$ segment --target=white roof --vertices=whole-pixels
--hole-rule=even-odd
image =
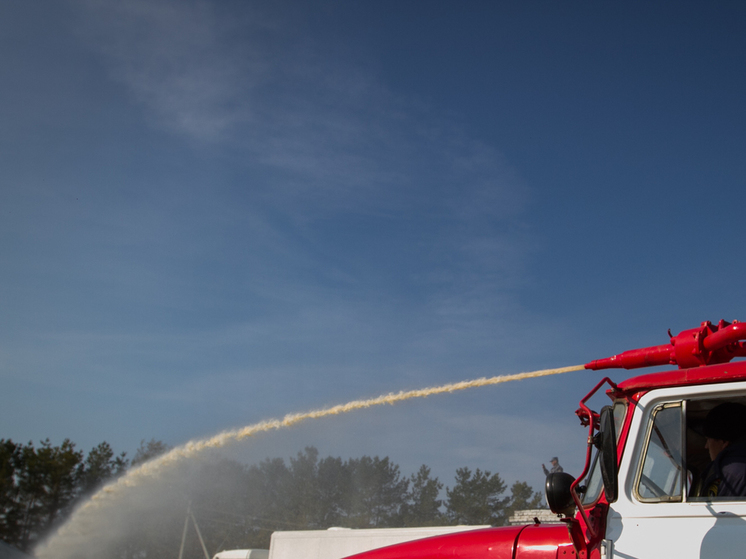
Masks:
[[[268,559],[269,554],[269,550],[253,549],[239,549],[237,550],[230,550],[222,551],[216,554],[212,559]]]

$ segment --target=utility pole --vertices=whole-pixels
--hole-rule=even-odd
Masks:
[[[189,520],[191,519],[203,551],[205,559],[210,559],[210,556],[207,550],[202,536],[196,520],[191,510],[191,500],[188,504],[184,527],[183,531],[178,559],[183,559],[183,555],[188,528]]]

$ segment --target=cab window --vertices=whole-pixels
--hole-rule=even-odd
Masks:
[[[683,415],[681,402],[675,402],[659,406],[654,410],[647,437],[646,445],[635,486],[636,495],[642,502],[668,502],[681,501],[683,493],[684,471],[682,450],[683,446]]]
[[[714,463],[706,446],[706,439],[703,426],[709,413],[720,405],[727,402],[746,405],[746,395],[737,395],[726,398],[695,399],[662,404],[653,410],[648,428],[645,445],[634,484],[634,494],[641,502],[671,502],[725,500],[746,500],[746,495],[735,496],[717,489],[718,479],[718,462]],[[731,444],[727,453],[729,465],[741,458],[746,462],[746,441]],[[739,487],[744,486],[738,478]]]

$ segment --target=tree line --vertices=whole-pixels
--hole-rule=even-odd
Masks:
[[[0,438],[0,539],[24,551],[30,552],[33,546],[60,524],[64,522],[76,504],[90,496],[107,482],[125,473],[129,467],[139,464],[159,454],[168,448],[164,443],[153,440],[148,443],[142,442],[131,463],[124,452],[117,456],[108,443],[102,442],[85,455],[67,438],[59,446],[53,446],[47,438],[37,447],[31,442],[24,445]]]
[[[268,548],[271,534],[277,530],[312,530],[332,527],[373,528],[468,524],[505,525],[513,511],[540,506],[541,496],[526,483],[517,481],[509,487],[498,473],[459,467],[452,486],[445,487],[425,464],[408,477],[388,458],[364,456],[345,460],[335,457],[320,458],[317,450],[309,446],[287,461],[282,458],[268,459],[250,466],[225,458],[215,458],[190,465],[177,480],[168,480],[171,497],[159,500],[151,511],[136,516],[119,542],[106,554],[123,559],[177,555],[188,509],[193,513],[209,553],[236,548]],[[44,440],[38,448],[0,439],[0,538],[26,552],[66,519],[76,504],[128,469],[169,449],[160,441],[143,442],[131,462],[123,453],[116,457],[108,443],[101,443],[86,455],[67,439],[57,447]],[[192,530],[184,557],[198,559],[203,555]]]

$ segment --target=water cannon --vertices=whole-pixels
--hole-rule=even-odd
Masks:
[[[586,369],[597,370],[613,368],[632,369],[665,365],[677,365],[681,369],[685,369],[729,362],[735,357],[746,357],[746,328],[746,324],[735,320],[731,323],[722,320],[715,326],[709,321],[703,322],[699,328],[685,330],[674,336],[668,331],[670,342],[666,344],[627,351],[604,359],[595,360],[584,365]]]

